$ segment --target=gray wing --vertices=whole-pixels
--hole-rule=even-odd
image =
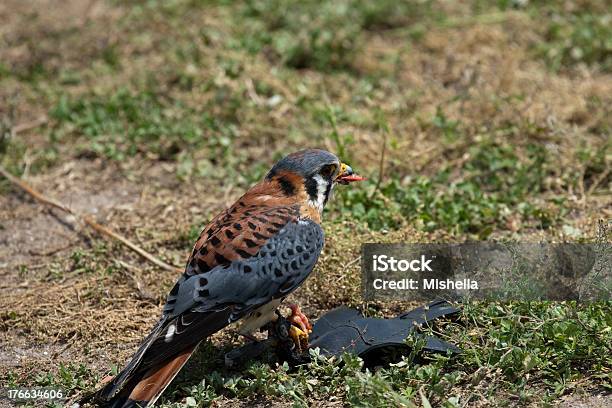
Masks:
[[[299,220],[287,223],[275,236],[268,239],[260,248],[257,254],[250,258],[233,261],[227,266],[217,266],[207,272],[188,277],[183,275],[177,283],[178,289],[169,296],[163,312],[162,321],[146,348],[146,353],[139,362],[141,367],[151,367],[191,345],[199,343],[203,339],[274,299],[286,296],[301,285],[314,268],[323,246],[324,236],[322,228],[317,224],[309,220]]]
[[[297,288],[311,272],[323,247],[324,233],[319,224],[309,220],[299,220],[287,224],[264,244],[256,255],[251,258],[233,261],[227,266],[218,266],[205,273],[189,277],[182,277],[179,281],[178,291],[174,296],[170,296],[164,309],[164,316],[171,318],[177,316],[187,311],[210,312],[223,309],[232,304],[234,311],[231,320],[241,317],[243,311],[266,303],[276,298],[285,296]]]

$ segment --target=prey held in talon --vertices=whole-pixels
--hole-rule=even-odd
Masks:
[[[275,321],[277,308],[288,295],[298,288],[312,272],[324,244],[324,236],[321,224],[322,212],[337,184],[347,185],[364,179],[332,153],[323,150],[309,149],[290,154],[276,163],[261,182],[251,188],[231,206],[219,214],[204,228],[195,244],[184,271],[169,294],[160,319],[125,368],[95,395],[98,405],[118,408],[151,406],[159,397],[188,360],[200,342],[228,325],[238,322],[240,334],[247,335]],[[287,319],[291,325],[288,334],[296,349],[302,353],[308,348],[308,335],[312,329],[310,322],[297,305],[289,305],[292,313]]]

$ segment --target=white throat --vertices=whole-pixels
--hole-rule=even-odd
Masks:
[[[313,178],[317,183],[317,193],[316,200],[312,199],[312,198],[308,200],[308,204],[312,207],[316,209],[320,213],[322,213],[325,205],[328,198],[326,195],[328,187],[328,183],[321,175],[317,174]],[[333,182],[332,186],[329,192],[330,197],[331,195],[331,189],[333,189]]]

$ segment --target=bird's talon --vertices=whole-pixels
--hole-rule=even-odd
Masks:
[[[289,335],[292,339],[299,353],[304,352],[308,347],[308,343],[309,335],[312,331],[312,326],[306,316],[301,311],[298,305],[292,304],[288,306],[291,310],[291,314],[288,319],[291,324]]]
[[[288,306],[291,310],[291,314],[288,319],[291,323],[298,326],[303,332],[308,333],[312,333],[312,326],[305,314],[302,313],[298,305],[292,304]]]
[[[289,336],[293,341],[298,353],[302,353],[308,349],[308,333],[304,332],[299,328],[297,326],[291,325],[289,332]]]

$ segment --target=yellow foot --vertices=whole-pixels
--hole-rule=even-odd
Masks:
[[[292,340],[295,345],[296,349],[298,353],[302,353],[308,349],[308,333],[303,331],[295,325],[291,325],[289,329],[289,336]]]
[[[298,305],[292,304],[288,306],[292,312],[288,319],[291,324],[292,324],[289,330],[289,335],[292,339],[299,353],[301,353],[308,349],[308,344],[309,334],[312,330],[312,326],[306,316],[301,311]]]
[[[290,304],[289,307],[292,312],[288,319],[291,323],[299,327],[303,332],[308,333],[312,332],[312,326],[309,321],[309,320],[301,311],[298,305],[294,304]]]

